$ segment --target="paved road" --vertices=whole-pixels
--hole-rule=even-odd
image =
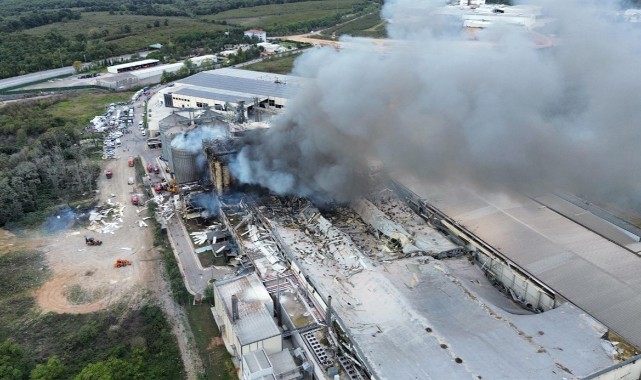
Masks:
[[[192,241],[179,216],[175,215],[167,222],[167,233],[188,291],[192,294],[198,293],[203,294],[211,279],[221,280],[232,271],[211,267],[203,268],[196,254]],[[135,115],[134,124],[131,128],[132,131],[123,142],[122,159],[126,159],[129,155],[140,156],[143,161],[158,165],[158,159],[161,154],[161,149],[148,149],[146,142],[148,136],[143,136],[138,126],[143,117],[145,95],[134,104]],[[162,174],[151,173],[149,176],[152,183],[159,182]]]
[[[61,68],[43,71],[24,75],[0,80],[0,89],[3,89],[11,87],[24,85],[28,83],[49,79],[55,77],[65,75],[72,74],[76,71],[71,67],[64,67]]]

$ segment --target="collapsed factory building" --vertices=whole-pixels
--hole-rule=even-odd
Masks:
[[[163,157],[178,184],[200,183],[215,198],[212,224],[217,225],[199,243],[198,254],[209,250],[234,274],[213,284],[215,305],[211,310],[242,379],[338,378],[342,379],[453,378],[501,379],[532,378],[638,379],[641,374],[641,360],[636,354],[641,345],[641,325],[636,320],[641,285],[634,275],[639,272],[641,244],[633,229],[604,220],[604,215],[556,194],[537,197],[503,196],[429,187],[419,179],[381,171],[371,173],[371,192],[351,203],[319,208],[307,199],[239,188],[229,167],[242,145],[242,135],[263,133],[263,129],[232,123],[210,104],[185,104],[192,117],[174,112],[158,121]],[[171,89],[171,108],[183,108],[174,97],[191,96],[195,99],[223,98],[234,90],[217,89],[222,93],[205,96],[192,88],[189,93]],[[238,102],[270,108],[270,96],[258,101],[255,91]],[[197,149],[179,144],[196,135]],[[264,73],[241,74],[255,82]],[[237,80],[224,79],[214,85],[223,87]],[[183,195],[182,207],[188,202],[190,195]]]

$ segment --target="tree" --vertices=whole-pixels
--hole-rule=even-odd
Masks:
[[[76,73],[82,72],[81,71],[83,67],[83,63],[80,61],[77,60],[73,62],[72,66],[74,69]]]
[[[73,380],[119,380],[140,379],[144,378],[143,374],[130,362],[112,357],[107,360],[87,365]]]
[[[28,361],[24,352],[21,347],[8,341],[6,341],[0,345],[0,378],[6,380],[23,380],[28,372]]]
[[[31,371],[30,380],[62,380],[68,378],[67,373],[67,367],[55,356],[51,356],[48,360],[46,364],[38,364],[35,369]]]

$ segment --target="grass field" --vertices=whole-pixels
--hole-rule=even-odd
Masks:
[[[386,38],[385,21],[380,18],[380,12],[374,12],[372,13],[337,26],[329,28],[323,31],[322,35],[326,37],[331,37],[334,33],[337,37],[343,35],[347,35],[363,37],[380,38]]]
[[[129,92],[121,93],[99,94],[83,94],[69,98],[69,99],[56,104],[51,107],[51,112],[54,117],[58,117],[71,118],[78,121],[80,125],[85,126],[95,116],[104,114],[105,110],[105,106],[111,103],[131,101],[130,100],[133,93]]]
[[[265,72],[281,74],[289,74],[292,70],[295,59],[300,55],[298,54],[291,53],[286,55],[279,57],[267,59],[261,62],[256,63],[243,67],[243,69]]]
[[[145,49],[151,44],[168,41],[174,36],[196,30],[203,31],[216,31],[225,30],[227,27],[206,22],[197,19],[182,17],[164,17],[133,15],[111,15],[107,12],[82,13],[81,19],[47,25],[27,30],[23,32],[35,36],[42,36],[54,30],[67,38],[74,38],[79,32],[89,35],[107,30],[108,34],[105,38],[107,44],[112,43],[118,44],[119,51],[132,52]],[[125,35],[122,31],[128,25],[131,31]],[[159,21],[160,27],[153,27],[155,21]],[[166,18],[168,22],[168,26],[163,25]],[[151,24],[151,28],[146,27]]]
[[[265,5],[238,9],[222,12],[215,15],[205,17],[218,21],[225,21],[230,24],[246,27],[252,27],[267,28],[284,24],[299,23],[319,19],[339,13],[350,11],[355,4],[362,3],[362,0],[321,0],[317,1],[312,1],[293,3]]]
[[[187,306],[187,314],[195,339],[198,348],[205,365],[207,379],[221,379],[228,380],[236,379],[235,372],[228,353],[220,337],[220,332],[216,325],[210,310],[209,304],[204,305]]]

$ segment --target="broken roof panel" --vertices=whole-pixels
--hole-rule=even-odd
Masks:
[[[641,347],[641,323],[637,320],[641,311],[641,258],[631,252],[533,200],[522,196],[480,193],[461,188],[438,189],[419,180],[403,177],[401,182],[417,195],[436,207],[545,284],[607,326],[636,347]]]

